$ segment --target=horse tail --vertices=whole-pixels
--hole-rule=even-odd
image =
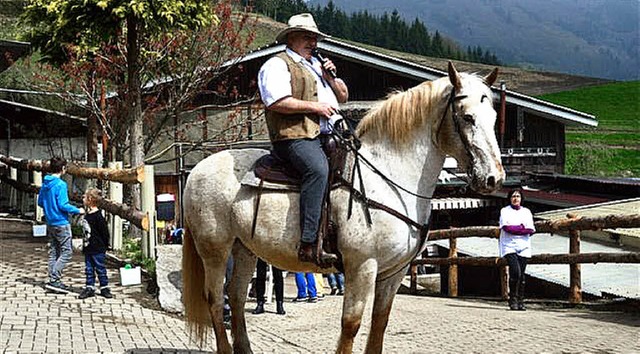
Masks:
[[[205,275],[204,266],[201,258],[197,251],[194,240],[188,231],[186,226],[183,237],[182,258],[183,300],[188,331],[192,339],[195,337],[196,342],[202,345],[207,342],[212,324],[209,309],[209,305],[204,296],[204,285]]]

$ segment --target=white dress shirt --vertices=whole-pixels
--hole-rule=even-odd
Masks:
[[[263,64],[258,75],[258,85],[263,103],[268,107],[280,100],[292,95],[291,80],[291,76],[285,61],[277,57],[272,57]],[[310,62],[291,49],[287,48],[286,52],[296,63],[302,63],[307,70],[315,76],[318,95],[318,102],[331,104],[330,105],[338,110],[339,106],[336,96],[328,82],[322,78],[322,64],[317,58],[313,57]],[[320,123],[321,133],[326,134],[331,132],[333,123],[342,117],[338,114],[335,114],[330,118],[329,123],[325,117],[320,117]]]

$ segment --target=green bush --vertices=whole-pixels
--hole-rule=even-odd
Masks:
[[[129,237],[126,233],[123,237],[123,246],[122,250],[117,253],[122,258],[134,264],[131,265],[138,265],[147,271],[152,278],[155,278],[155,260],[151,258],[144,257],[141,247],[141,239],[137,238]]]

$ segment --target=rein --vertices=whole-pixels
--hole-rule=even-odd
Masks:
[[[372,223],[369,207],[385,211],[420,231],[421,243],[425,243],[429,230],[428,223],[422,224],[391,208],[383,204],[368,198],[366,194],[362,177],[360,165],[360,159],[364,162],[370,170],[378,175],[389,184],[415,197],[427,200],[433,199],[433,197],[418,194],[411,191],[400,185],[387,176],[361,154],[359,152],[360,142],[355,135],[350,125],[346,123],[351,139],[344,137],[338,130],[334,130],[335,134],[354,155],[354,165],[351,174],[351,182],[341,177],[339,181],[341,185],[345,186],[349,189],[350,193],[348,208],[348,220],[352,213],[353,199],[357,199],[365,205],[365,219],[370,226]],[[450,107],[452,112],[452,118],[457,132],[461,137],[459,123],[456,119],[458,113],[455,107],[454,103],[456,99],[462,99],[467,96],[455,96],[455,86],[448,97],[446,107],[439,125],[437,131],[442,127],[442,123],[445,119]],[[353,177],[357,171],[360,187],[360,191],[353,187]],[[469,148],[469,143],[466,139],[461,139],[465,147]]]

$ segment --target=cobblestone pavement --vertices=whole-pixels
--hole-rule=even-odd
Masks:
[[[147,294],[143,286],[120,287],[116,268],[108,270],[115,299],[106,299],[99,296],[79,301],[76,294],[59,295],[45,292],[43,285],[46,280],[46,244],[43,239],[0,232],[0,347],[3,353],[199,353],[214,351],[214,346],[201,348],[189,342],[181,317],[162,312],[153,298]],[[571,309],[532,301],[527,312],[508,311],[504,303],[495,301],[397,295],[385,339],[385,353],[640,353],[640,316],[638,312],[598,311],[591,309]],[[319,303],[290,303],[295,294],[292,277],[287,277],[285,316],[275,315],[275,304],[268,304],[266,314],[256,316],[250,313],[256,302],[249,301],[245,309],[253,350],[258,353],[333,353],[339,335],[341,297],[327,296]],[[64,272],[64,282],[80,291],[84,281],[84,264],[81,254],[76,254]],[[363,353],[367,332],[368,315],[355,343],[355,352]]]

